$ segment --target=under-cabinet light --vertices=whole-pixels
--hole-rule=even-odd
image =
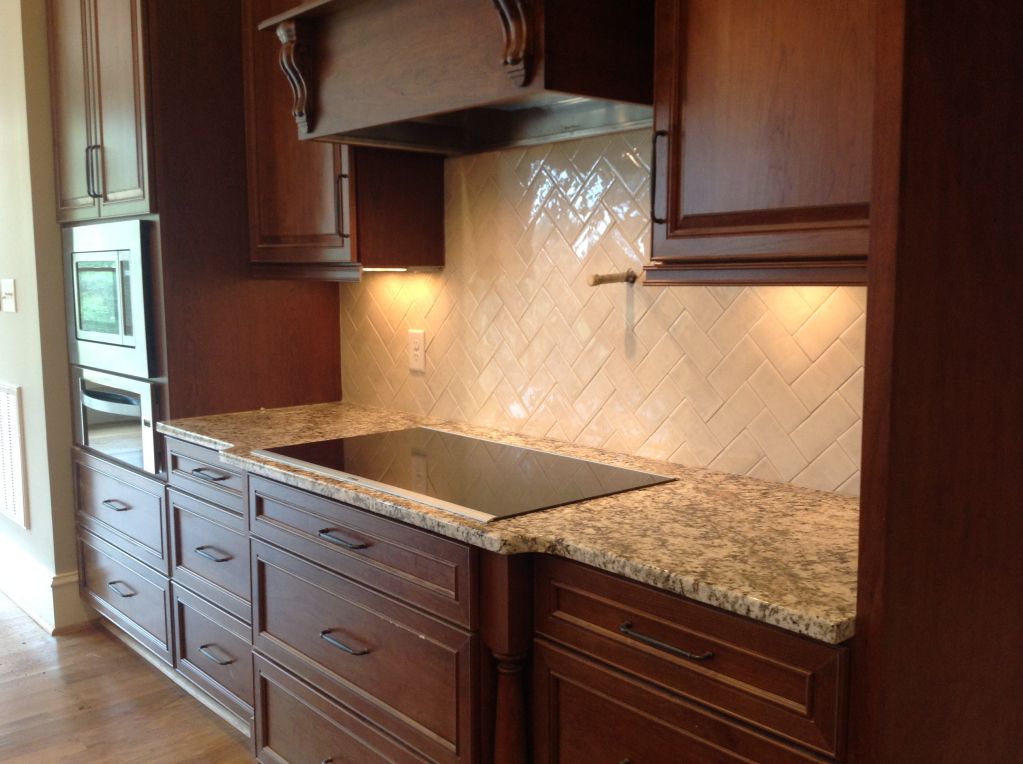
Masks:
[[[409,268],[401,267],[364,267],[362,272],[407,272]]]

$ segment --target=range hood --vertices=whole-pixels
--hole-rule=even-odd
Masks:
[[[651,125],[653,24],[653,0],[313,0],[262,22],[259,29],[275,32],[281,44],[280,64],[294,95],[293,112],[299,138],[455,155],[563,140],[644,127]]]

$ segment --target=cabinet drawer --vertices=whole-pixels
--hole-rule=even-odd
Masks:
[[[661,764],[749,764],[786,764],[825,761],[821,757],[799,750],[672,695],[654,689],[630,677],[538,640],[534,652],[534,727],[535,761],[539,764],[589,762]]]
[[[575,563],[548,557],[537,557],[535,572],[535,629],[540,634],[576,648],[656,684],[825,753],[840,756],[843,748],[848,655],[845,648],[829,646],[736,616]],[[675,650],[683,650],[700,659],[686,658]]]
[[[473,699],[472,683],[476,669],[476,637],[273,547],[253,540],[254,626],[255,647],[430,759],[448,762],[472,760]]]
[[[343,707],[335,703],[276,665],[256,655],[254,660],[257,692],[256,747],[258,760],[266,764],[288,764],[300,762],[350,762],[354,764],[402,764],[425,761]]]
[[[162,482],[148,478],[77,450],[74,453],[74,472],[76,492],[76,504],[80,523],[94,533],[165,574],[169,574],[167,527],[164,506],[164,486]]]
[[[187,586],[247,623],[251,620],[251,594],[248,537],[243,519],[235,514],[171,489],[168,494],[172,531],[172,574],[175,580]]]
[[[101,613],[111,619],[167,663],[171,664],[169,580],[136,561],[112,545],[86,532],[81,532],[78,541],[79,549],[80,585],[88,601]]]
[[[253,686],[251,631],[249,626],[175,583],[173,587],[174,615],[176,631],[176,664],[179,671],[211,694],[241,718],[247,720],[252,718]]]
[[[168,437],[166,443],[169,484],[239,514],[244,515],[244,473],[236,469],[222,464],[216,451]]]
[[[251,476],[249,488],[250,525],[254,534],[408,603],[471,629],[475,621],[473,585],[477,553],[469,546],[368,512],[263,478]]]

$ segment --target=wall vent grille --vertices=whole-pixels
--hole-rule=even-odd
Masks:
[[[23,527],[28,527],[24,464],[23,425],[20,387],[0,383],[0,514]]]

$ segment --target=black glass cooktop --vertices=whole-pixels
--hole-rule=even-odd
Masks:
[[[484,522],[667,482],[673,478],[427,428],[414,428],[403,430],[299,444],[256,451],[261,456],[407,498]]]

